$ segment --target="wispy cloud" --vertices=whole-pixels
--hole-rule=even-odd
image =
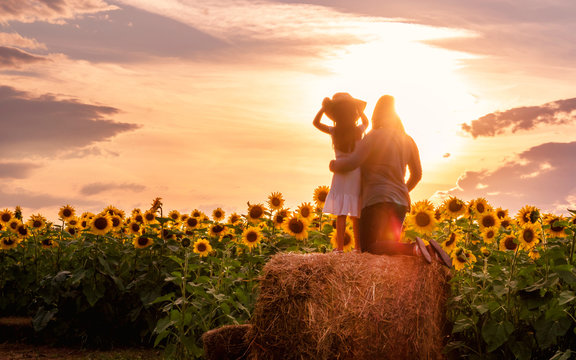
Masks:
[[[0,68],[18,68],[24,65],[39,62],[46,61],[47,59],[43,57],[32,55],[30,54],[15,48],[0,46]]]
[[[134,183],[105,183],[97,182],[95,183],[91,183],[84,186],[80,189],[80,194],[90,196],[95,195],[113,190],[119,190],[135,192],[141,192],[147,188],[143,185]]]
[[[35,0],[31,1],[15,0],[2,0],[0,3],[0,24],[11,21],[30,22],[38,21],[57,22],[61,23],[64,19],[77,17],[81,15],[115,9],[116,7],[101,0]]]
[[[41,49],[45,50],[46,46],[34,39],[21,36],[20,34],[13,32],[0,32],[0,45],[20,48],[31,49],[31,50],[36,49]]]
[[[469,124],[462,124],[462,129],[466,132],[470,134],[475,138],[481,136],[494,136],[510,132],[514,133],[521,130],[531,130],[542,125],[556,125],[565,124],[576,120],[576,98],[553,101],[540,106],[534,106],[520,107],[500,112],[491,113],[473,121]]]
[[[35,96],[8,86],[0,86],[0,107],[2,108],[0,140],[0,148],[1,158],[20,157],[24,155],[51,156],[77,148],[82,148],[97,142],[109,139],[120,133],[137,129],[139,125],[112,121],[108,118],[116,114],[120,111],[113,107],[87,104],[74,99],[62,99],[50,94]]]
[[[568,143],[547,143],[533,147],[521,153],[515,158],[506,162],[495,170],[475,171],[469,171],[462,175],[458,181],[457,187],[443,194],[454,195],[464,199],[470,199],[478,197],[486,197],[491,203],[499,205],[504,203],[509,208],[517,210],[526,205],[535,205],[547,211],[565,212],[566,207],[575,205],[570,203],[576,194],[576,186],[574,182],[574,168],[576,168],[576,159],[573,155],[576,151],[576,142]]]
[[[20,179],[27,178],[31,173],[35,169],[40,167],[41,165],[27,162],[0,162],[0,178],[7,179]]]

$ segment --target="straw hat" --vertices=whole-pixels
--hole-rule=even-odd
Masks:
[[[325,113],[327,117],[333,120],[337,117],[338,112],[343,111],[351,111],[357,108],[358,115],[356,119],[359,117],[360,113],[364,111],[367,103],[364,101],[357,99],[353,97],[348,93],[340,92],[333,95],[332,99],[326,98],[323,103]]]

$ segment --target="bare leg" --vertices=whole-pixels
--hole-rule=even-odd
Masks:
[[[336,250],[342,251],[343,249],[345,236],[346,222],[346,215],[339,215],[336,220]]]

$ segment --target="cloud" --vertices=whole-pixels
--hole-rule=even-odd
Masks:
[[[4,46],[0,46],[0,68],[5,67],[12,67],[17,68],[22,65],[44,61],[48,60],[47,59],[37,56],[32,55],[18,49]]]
[[[11,21],[16,21],[29,23],[39,21],[62,23],[62,19],[73,18],[81,15],[116,9],[116,7],[101,0],[35,0],[31,1],[17,0],[2,0],[0,3],[0,23],[5,23]]]
[[[144,185],[132,183],[120,183],[122,184],[114,183],[105,183],[97,182],[95,183],[87,184],[80,189],[80,194],[88,196],[95,195],[113,190],[119,190],[137,192],[142,192],[146,188]]]
[[[469,171],[462,175],[458,181],[456,188],[436,195],[453,195],[465,199],[472,199],[478,197],[485,197],[491,204],[517,210],[526,205],[534,205],[546,211],[557,212],[565,212],[567,207],[574,206],[573,200],[576,195],[576,185],[574,181],[574,168],[576,168],[576,159],[573,155],[576,151],[576,142],[568,143],[547,143],[533,147],[521,153],[513,160],[507,161],[500,167],[491,171]]]
[[[19,34],[33,38],[46,45],[51,53],[64,53],[68,58],[88,60],[94,62],[124,62],[145,61],[152,56],[157,57],[174,57],[187,58],[223,47],[228,46],[225,42],[173,19],[126,5],[122,5],[114,10],[99,14],[87,15],[77,19],[70,20],[63,24],[56,24],[40,22],[31,24],[11,24],[9,28]]]
[[[31,163],[4,162],[0,164],[0,179],[20,179],[27,178],[33,170],[40,167],[40,165]]]
[[[479,136],[495,136],[510,131],[514,133],[520,130],[530,130],[535,128],[540,125],[556,125],[565,124],[576,120],[576,98],[571,98],[552,102],[539,106],[520,107],[500,112],[491,113],[473,121],[469,124],[462,124],[462,129],[470,134],[475,138]]]
[[[135,130],[140,127],[134,124],[115,122],[106,118],[119,113],[118,109],[112,107],[86,104],[74,99],[60,99],[50,94],[35,96],[8,86],[0,86],[0,107],[2,111],[0,122],[2,129],[0,133],[0,158],[8,158],[12,156],[22,157],[24,155],[51,156],[64,152],[85,147],[101,141],[107,140],[123,132]]]
[[[95,201],[86,200],[85,198],[75,198],[55,196],[50,194],[32,192],[22,188],[16,188],[11,192],[5,192],[0,189],[0,203],[3,208],[12,208],[19,206],[35,210],[48,207],[59,207],[68,204],[74,204],[74,206],[90,206],[95,208],[103,206],[103,203]]]
[[[34,39],[24,37],[17,33],[12,32],[10,33],[4,32],[0,32],[0,45],[6,46],[10,46],[19,48],[32,49],[41,49],[45,50],[46,46],[40,43]]]

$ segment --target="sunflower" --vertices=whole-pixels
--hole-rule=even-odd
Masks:
[[[36,214],[38,215],[31,215],[27,223],[28,227],[32,229],[33,230],[42,230],[46,225],[46,218],[40,214]]]
[[[106,213],[102,213],[104,214],[99,214],[93,217],[90,222],[90,229],[93,234],[100,235],[104,235],[109,232],[112,228],[112,223],[111,216]]]
[[[258,227],[251,226],[244,230],[242,234],[242,242],[251,249],[256,246],[261,242],[263,236],[262,235],[260,228]]]
[[[209,232],[211,236],[219,238],[227,232],[227,230],[226,226],[225,226],[220,223],[213,223],[215,224],[211,224],[209,228]]]
[[[429,234],[435,229],[437,221],[435,217],[435,211],[426,206],[416,206],[413,213],[411,212],[407,217],[407,222],[411,225],[413,229],[423,234]]]
[[[199,218],[203,216],[204,215],[200,210],[196,209],[195,209],[191,212],[191,216],[197,218]]]
[[[485,227],[481,232],[481,236],[485,244],[490,244],[494,243],[495,239],[498,234],[497,228],[495,227]]]
[[[20,238],[24,239],[27,238],[30,234],[28,228],[25,224],[21,223],[17,226],[16,233]]]
[[[162,202],[160,197],[157,197],[152,201],[150,211],[154,213],[163,206]]]
[[[68,205],[64,205],[66,206],[61,207],[58,214],[59,218],[63,220],[63,221],[67,221],[67,220],[75,215],[75,210],[72,206]]]
[[[317,206],[322,207],[324,206],[327,197],[330,190],[330,186],[318,186],[314,191],[313,200],[316,204]]]
[[[125,211],[121,210],[114,206],[110,205],[103,210],[103,212],[107,213],[112,216],[113,215],[117,215],[123,219],[124,219],[125,215]]]
[[[537,222],[540,216],[540,212],[539,211],[536,207],[528,205],[527,205],[520,209],[516,216],[516,218],[521,226],[525,225],[525,224],[529,223],[533,224]]]
[[[508,217],[508,210],[500,207],[499,207],[494,211],[496,212],[496,216],[500,219],[503,219]]]
[[[89,229],[90,227],[90,223],[92,219],[91,217],[86,217],[88,218],[81,218],[80,222],[79,223],[80,228],[85,229]]]
[[[498,217],[494,211],[487,211],[482,214],[478,216],[477,220],[481,231],[486,228],[498,227],[500,226]]]
[[[281,228],[283,223],[286,218],[290,216],[290,213],[288,209],[281,209],[276,212],[276,213],[273,218],[274,227],[279,228]]]
[[[80,219],[77,217],[75,216],[67,220],[67,225],[72,226],[78,226],[80,223]]]
[[[514,220],[507,216],[505,217],[500,219],[500,226],[505,229],[509,229],[514,224]]]
[[[212,217],[214,221],[222,221],[225,217],[225,212],[219,207],[212,211]]]
[[[242,219],[241,216],[236,213],[232,213],[229,217],[228,219],[228,223],[232,225],[240,224]]]
[[[123,218],[119,215],[117,214],[113,214],[115,215],[110,215],[110,218],[112,222],[112,228],[115,230],[119,230],[124,224]]]
[[[297,211],[300,216],[308,221],[312,221],[314,214],[314,207],[309,202],[302,203],[298,208]]]
[[[200,222],[199,218],[195,217],[188,217],[184,223],[185,228],[189,230],[195,229],[199,227],[200,223]]]
[[[20,220],[14,217],[6,224],[7,229],[12,231],[12,232],[16,233],[17,229],[22,223]]]
[[[7,250],[11,249],[16,248],[20,241],[20,239],[14,236],[4,236],[0,238],[0,249]]]
[[[283,195],[279,192],[272,192],[269,196],[267,202],[271,210],[277,210],[281,209],[284,205],[285,199],[284,201]]]
[[[165,240],[171,240],[176,239],[176,235],[171,229],[167,228],[163,228],[158,230],[158,233],[161,238]]]
[[[253,223],[257,222],[263,217],[265,213],[265,209],[263,205],[262,204],[258,204],[250,205],[249,203],[249,206],[247,216],[249,222]]]
[[[492,211],[492,207],[488,204],[486,199],[482,197],[480,197],[470,202],[469,206],[472,210],[474,214],[474,215],[478,217],[486,212],[491,211]]]
[[[480,249],[480,253],[485,257],[489,257],[491,255],[491,251],[487,248],[485,247],[481,247]]]
[[[134,221],[130,221],[132,222],[129,222],[128,227],[129,232],[133,234],[140,234],[142,229],[142,227],[140,223]]]
[[[58,246],[58,242],[56,241],[51,237],[46,237],[40,240],[41,245],[44,249],[53,248]]]
[[[181,215],[179,211],[175,210],[171,210],[168,215],[168,216],[172,221],[176,222],[180,221],[181,217]]]
[[[148,247],[152,245],[154,240],[150,237],[146,235],[140,235],[142,236],[135,237],[133,240],[133,246],[140,249]]]
[[[452,218],[456,218],[462,215],[466,212],[466,206],[465,202],[461,200],[454,196],[451,196],[443,202],[443,207],[448,217]]]
[[[8,222],[14,218],[14,215],[11,210],[7,209],[3,209],[5,210],[0,211],[0,222],[5,223],[3,224],[8,224]]]
[[[65,229],[66,232],[72,236],[75,237],[79,234],[80,231],[78,227],[74,226],[67,226]]]
[[[411,209],[411,213],[416,211],[419,210],[427,210],[431,212],[435,212],[435,207],[432,202],[426,199],[425,199],[412,204]]]
[[[531,248],[528,254],[529,257],[534,261],[540,258],[540,254],[539,250],[535,247],[532,247],[534,248]]]
[[[286,218],[283,224],[283,228],[285,232],[294,237],[298,240],[302,240],[308,238],[308,222],[297,215],[293,215],[288,218]]]
[[[564,224],[566,221],[565,217],[549,214],[544,217],[543,221],[544,225],[549,225],[549,228],[546,229],[547,234],[548,234],[552,237],[562,238],[566,237],[565,229],[566,227]]]
[[[181,246],[185,248],[189,247],[191,245],[191,241],[190,238],[186,237],[184,237],[180,242]]]
[[[346,227],[344,234],[344,240],[343,251],[346,252],[351,251],[355,246],[355,241],[352,229],[348,227]],[[334,229],[331,234],[330,242],[333,248],[335,249],[337,248],[337,244],[336,240],[337,234],[336,230]]]
[[[144,224],[145,223],[145,219],[143,214],[139,212],[135,213],[134,212],[131,218],[131,222],[136,222],[140,224]]]
[[[446,252],[450,254],[456,247],[460,242],[461,240],[462,235],[460,231],[456,230],[455,231],[451,231],[449,235],[446,239],[447,240],[443,241],[441,245]]]
[[[147,224],[154,224],[158,223],[157,219],[156,218],[156,211],[152,209],[150,209],[143,214],[144,222]]]
[[[451,256],[453,261],[453,265],[456,270],[459,271],[465,268],[470,266],[477,261],[475,255],[469,250],[463,249],[465,248],[457,247]]]
[[[517,241],[518,241],[514,235],[508,235],[503,237],[500,241],[499,246],[499,250],[504,251],[514,251],[516,250],[518,246]]]
[[[210,255],[209,254],[212,250],[212,248],[208,240],[204,239],[198,239],[193,245],[193,252],[199,254],[201,258],[202,257]]]
[[[541,231],[539,227],[533,224],[527,223],[521,227],[521,228],[517,233],[517,237],[520,242],[520,248],[524,250],[530,249],[536,245],[539,241],[539,238],[541,234]]]

